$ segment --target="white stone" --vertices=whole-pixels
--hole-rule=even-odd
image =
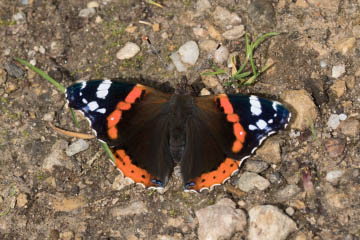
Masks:
[[[120,60],[129,59],[133,57],[140,51],[140,47],[136,44],[131,42],[127,42],[124,47],[119,50],[116,55],[116,57]]]
[[[87,150],[89,146],[88,142],[82,139],[78,139],[78,140],[70,144],[66,150],[66,154],[69,156],[72,156],[82,151],[83,151]]]
[[[180,59],[180,56],[178,52],[177,52],[170,54],[170,58],[175,66],[178,72],[184,72],[188,69],[187,68],[184,64]]]
[[[217,48],[214,54],[214,61],[217,63],[222,64],[226,61],[227,61],[229,55],[229,51],[228,50],[225,46],[221,45],[218,49]]]
[[[80,11],[78,16],[84,18],[89,18],[95,15],[96,14],[96,10],[93,8],[87,8],[80,10]]]
[[[328,128],[330,128],[334,130],[337,129],[340,124],[340,119],[338,114],[331,114],[328,120],[327,124]]]
[[[199,50],[198,46],[195,41],[188,41],[180,47],[178,52],[180,56],[181,61],[187,64],[194,65],[196,62],[199,56]]]
[[[326,180],[329,182],[333,183],[337,183],[339,179],[344,173],[344,171],[340,170],[332,170],[334,171],[329,171],[326,176]]]
[[[346,71],[345,66],[344,64],[340,65],[333,66],[332,71],[332,77],[334,78],[338,78],[343,75]]]
[[[95,1],[91,1],[87,3],[87,8],[98,8],[99,7],[99,3]]]

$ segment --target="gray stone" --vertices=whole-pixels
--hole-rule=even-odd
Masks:
[[[298,194],[301,190],[297,185],[291,184],[289,185],[286,186],[286,187],[279,191],[275,194],[275,199],[276,197],[277,201],[282,202],[287,201],[291,199]]]
[[[222,35],[225,39],[229,40],[233,40],[241,38],[245,33],[244,25],[238,25],[240,26],[236,26],[229,30],[225,31]]]
[[[196,10],[199,12],[201,12],[209,10],[211,7],[211,5],[209,1],[207,0],[198,0],[196,4]]]
[[[204,240],[229,239],[235,232],[240,231],[244,231],[247,222],[245,213],[241,210],[235,208],[235,204],[229,199],[223,199],[214,205],[206,207],[197,211],[195,213],[199,222],[198,234],[199,240]]]
[[[249,227],[248,240],[282,240],[286,239],[289,234],[297,230],[296,223],[292,219],[287,216],[280,210],[276,207],[271,205],[264,205],[260,206],[255,206],[249,210]]]
[[[178,52],[177,52],[170,54],[170,58],[175,66],[178,72],[185,72],[187,70],[187,66],[181,61],[180,56]]]
[[[241,23],[241,18],[236,14],[231,12],[225,8],[219,6],[218,5],[212,15],[215,21],[215,24],[224,27],[222,28],[226,28],[228,26],[237,25]]]
[[[140,47],[136,44],[131,42],[127,42],[124,47],[119,50],[116,55],[116,57],[120,60],[129,59],[133,57],[140,51]]]
[[[89,18],[95,15],[96,14],[96,10],[93,8],[87,8],[80,10],[80,11],[78,16],[84,18]]]
[[[244,172],[240,177],[237,185],[241,191],[248,192],[254,189],[257,189],[262,191],[264,190],[270,186],[270,182],[265,178],[255,173],[249,172]]]
[[[82,139],[78,139],[78,140],[69,145],[66,150],[66,154],[69,156],[72,156],[82,151],[83,151],[87,150],[89,146],[88,142]]]
[[[247,160],[245,163],[244,169],[247,171],[256,173],[260,173],[268,169],[269,165],[267,162],[256,160]]]
[[[222,45],[223,46],[221,46],[217,49],[215,50],[214,57],[214,61],[217,63],[222,64],[226,61],[227,61],[229,55],[229,51],[228,50],[226,47]]]

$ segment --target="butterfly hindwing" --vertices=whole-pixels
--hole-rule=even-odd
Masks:
[[[187,140],[182,163],[181,163],[184,182],[186,190],[190,190],[201,191],[205,189],[211,189],[215,186],[221,184],[231,177],[237,171],[243,160],[249,157],[263,141],[268,136],[284,128],[290,119],[290,114],[280,103],[261,98],[255,96],[237,95],[227,95],[223,94],[217,96],[196,98],[193,116],[188,122],[187,127]]]
[[[112,147],[117,166],[125,176],[130,178],[137,183],[140,183],[147,187],[162,187],[167,181],[168,177],[172,170],[173,166],[168,144],[168,130],[167,103],[169,96],[153,89],[139,84],[134,84],[118,82],[107,80],[93,80],[95,81],[79,82],[67,88],[67,97],[70,107],[81,111],[90,122],[91,126],[96,133],[98,139],[107,143]]]

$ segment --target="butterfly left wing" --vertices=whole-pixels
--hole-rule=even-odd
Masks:
[[[168,144],[168,103],[169,95],[139,84],[124,83],[107,80],[92,80],[94,81],[79,82],[67,88],[67,98],[69,102],[69,106],[82,112],[89,121],[99,140],[106,142],[112,147],[116,161],[115,163],[120,171],[128,178],[147,187],[163,187],[166,183],[169,175],[173,168],[173,163]]]
[[[211,189],[215,186],[223,183],[236,173],[242,162],[252,154],[263,141],[267,137],[286,127],[291,115],[286,108],[276,101],[272,101],[254,96],[238,95],[223,95],[196,98],[192,116],[188,121],[186,133],[186,144],[183,157],[181,164],[181,169],[186,190],[201,191],[205,189]]]

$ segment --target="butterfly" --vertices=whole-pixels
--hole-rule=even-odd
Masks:
[[[91,126],[99,140],[108,144],[112,150],[117,168],[122,172],[124,176],[147,188],[164,188],[168,181],[175,166],[179,164],[185,191],[193,191],[200,192],[206,189],[211,190],[216,186],[225,182],[233,175],[237,173],[243,161],[253,154],[256,150],[267,137],[286,127],[292,114],[280,103],[255,96],[237,94],[229,95],[224,94],[209,96],[195,97],[181,91],[174,94],[168,94],[140,84],[120,82],[105,79],[103,80],[82,81],[69,86],[66,91],[66,97],[70,107],[81,111],[89,121]]]

